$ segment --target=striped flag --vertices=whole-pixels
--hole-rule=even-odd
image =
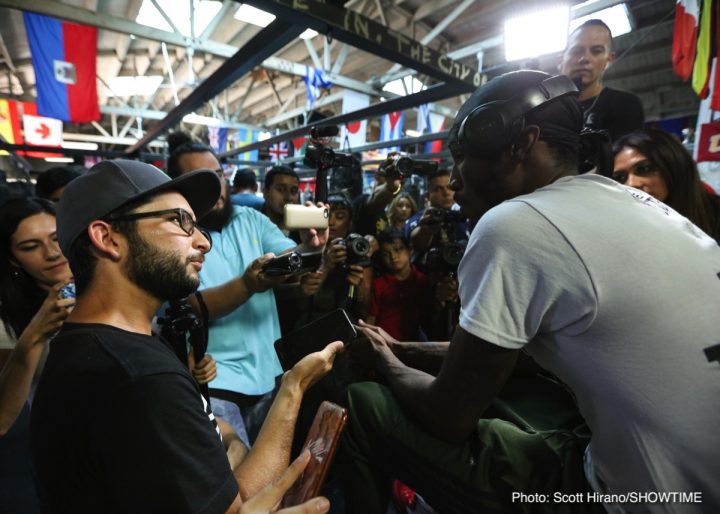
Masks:
[[[401,138],[404,118],[404,112],[392,112],[382,116],[381,127],[380,141],[393,141]],[[387,153],[400,150],[399,146],[381,149],[378,152],[386,156]]]
[[[96,83],[96,65],[97,31],[95,27],[75,24],[36,14],[23,12],[26,29],[36,81],[38,111],[40,115],[66,121],[79,122],[88,122],[100,120]]]
[[[23,144],[23,139],[20,127],[20,119],[18,114],[17,103],[11,100],[0,99],[0,135],[7,143],[14,144]],[[0,151],[0,155],[8,155],[8,151]]]
[[[691,77],[696,52],[697,42],[697,32],[699,13],[698,0],[677,0],[675,11],[675,15],[672,50],[673,71],[686,82]]]
[[[255,130],[240,128],[237,132],[237,143],[234,148],[238,148],[258,141],[259,131]],[[250,161],[258,161],[259,157],[259,153],[258,149],[235,156],[235,158],[239,160]]]
[[[712,36],[713,0],[703,0],[700,16],[699,29],[699,34],[697,40],[697,48],[691,83],[694,90],[701,98],[707,97],[709,83],[712,46]]]

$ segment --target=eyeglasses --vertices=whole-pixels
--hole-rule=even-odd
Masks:
[[[166,219],[174,221],[188,236],[192,236],[196,227],[202,233],[212,248],[212,240],[210,234],[205,230],[199,227],[191,214],[181,208],[176,208],[172,209],[115,215],[111,215],[107,217],[107,221],[111,222],[116,221],[132,221],[146,218],[157,217],[163,217],[167,215],[174,215]]]

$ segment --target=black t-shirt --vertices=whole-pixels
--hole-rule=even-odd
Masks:
[[[50,344],[50,351],[33,404],[31,419],[33,455],[42,496],[50,512],[65,513],[131,512],[224,513],[237,495],[238,487],[231,470],[214,421],[191,375],[161,339],[118,329],[107,325],[67,323]]]
[[[606,87],[604,87],[599,95],[580,102],[584,111],[585,127],[593,129],[603,129],[609,132],[611,140],[614,141],[623,135],[643,128],[644,122],[644,114],[642,105],[639,98],[631,93]]]

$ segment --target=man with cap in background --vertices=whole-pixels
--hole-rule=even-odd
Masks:
[[[101,512],[268,512],[307,463],[308,455],[301,456],[286,473],[295,421],[304,390],[329,371],[342,343],[334,343],[302,361],[286,374],[256,445],[232,471],[223,445],[242,444],[225,429],[223,442],[217,422],[189,372],[163,340],[151,332],[151,320],[163,301],[186,297],[197,288],[205,254],[210,250],[211,242],[197,226],[195,220],[213,207],[220,193],[220,182],[212,171],[199,171],[171,180],[159,170],[142,162],[104,161],[68,185],[58,206],[57,233],[60,247],[68,259],[76,281],[77,304],[53,342],[34,401],[31,422],[33,452],[41,491],[50,512],[96,513]],[[301,507],[301,512],[326,512],[329,504],[323,499],[315,499]]]
[[[461,309],[459,326],[449,343],[399,343],[379,328],[360,323],[360,329],[373,346],[376,370],[388,386],[355,383],[348,391],[349,419],[343,445],[348,513],[385,512],[392,478],[399,479],[425,498],[438,512],[575,512],[609,510],[613,512],[716,512],[720,510],[720,456],[719,363],[710,361],[710,348],[720,341],[717,317],[720,307],[720,246],[686,219],[648,195],[596,174],[578,175],[582,112],[571,80],[534,71],[518,71],[495,78],[477,90],[460,109],[448,139],[455,164],[450,184],[473,230],[458,272]],[[494,401],[516,367],[521,349],[570,388],[593,436],[585,450],[573,431],[548,430],[528,424]],[[673,492],[686,496],[662,500],[630,495],[643,492]],[[509,421],[480,418],[504,413]],[[534,399],[534,391],[527,387],[520,395]]]

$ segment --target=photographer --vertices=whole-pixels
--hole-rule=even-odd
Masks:
[[[301,278],[301,286],[305,294],[311,297],[306,317],[301,315],[299,319],[305,323],[341,307],[358,317],[364,317],[369,310],[372,270],[369,259],[372,254],[372,237],[363,238],[357,234],[351,233],[353,216],[352,204],[343,193],[331,193],[327,199],[330,207],[329,230],[329,242],[326,247],[322,267],[316,272],[305,275]]]
[[[413,250],[413,262],[417,262],[424,251],[450,241],[467,240],[467,223],[457,211],[450,211],[454,203],[454,193],[450,187],[450,170],[442,170],[436,174],[428,176],[426,180],[426,197],[429,207],[419,212],[407,220],[405,227],[405,237],[409,239]]]
[[[213,409],[241,434],[245,425],[250,445],[254,442],[278,387],[282,369],[271,343],[280,337],[281,333],[273,288],[285,281],[286,277],[269,277],[262,273],[262,265],[273,256],[297,249],[304,252],[323,249],[327,235],[314,229],[299,231],[303,242],[299,247],[264,215],[252,208],[233,206],[230,202],[227,184],[221,180],[221,193],[214,207],[198,221],[201,226],[209,230],[214,243],[213,249],[206,255],[201,280],[200,295],[190,298],[197,315],[203,319],[209,328],[208,351],[217,361],[217,377],[211,385],[210,392]],[[168,136],[169,150],[168,173],[173,179],[199,169],[211,169],[222,175],[222,169],[216,157],[206,145],[193,141],[188,134],[175,132]],[[281,181],[286,175],[280,174],[276,178]]]
[[[355,230],[364,235],[366,234],[374,236],[387,229],[389,225],[386,215],[386,208],[401,191],[403,183],[401,178],[397,171],[388,168],[396,157],[401,155],[397,152],[390,152],[385,161],[379,165],[374,175],[375,184],[371,194],[362,196],[355,200]]]

